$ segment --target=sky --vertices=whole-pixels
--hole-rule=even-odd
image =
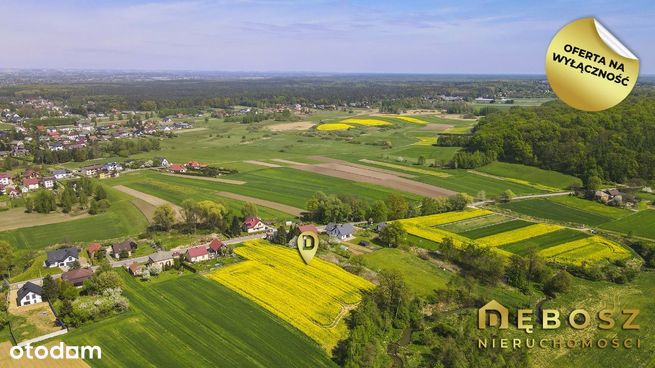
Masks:
[[[641,60],[641,74],[655,74],[655,48],[653,44],[655,32],[655,1],[548,1],[530,2],[513,0],[493,1],[406,1],[254,0],[182,1],[70,0],[48,1],[24,0],[1,0],[0,8],[0,70],[11,68],[232,71],[277,72],[525,74],[543,74],[546,49],[553,35],[568,22],[582,17],[595,16]]]

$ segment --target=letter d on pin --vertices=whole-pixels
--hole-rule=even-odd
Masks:
[[[309,264],[315,255],[317,251],[319,243],[319,239],[317,234],[312,231],[307,231],[300,234],[297,239],[297,243],[298,249],[302,258],[306,264]]]

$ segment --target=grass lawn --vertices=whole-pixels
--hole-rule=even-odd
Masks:
[[[50,275],[61,273],[64,272],[59,268],[45,268],[43,264],[47,258],[47,254],[43,254],[34,258],[34,259],[30,266],[23,272],[15,275],[11,277],[10,281],[13,283],[14,282],[24,281],[36,278],[41,278]]]
[[[533,224],[533,223],[521,220],[511,220],[513,221],[508,221],[467,231],[461,233],[459,234],[463,236],[472,239],[476,239],[518,229],[524,227],[528,226]]]
[[[647,209],[649,210],[644,210],[614,221],[602,225],[601,228],[626,234],[631,233],[634,235],[648,238],[655,239],[655,210]]]
[[[496,161],[475,170],[497,176],[522,180],[530,183],[543,185],[555,188],[564,189],[568,189],[573,184],[581,184],[581,180],[575,177],[554,171],[546,170],[531,166]]]
[[[125,273],[121,272],[126,286],[124,293],[130,301],[131,311],[126,314],[88,325],[64,335],[63,339],[67,344],[86,345],[99,345],[102,349],[102,359],[90,362],[95,367],[142,367],[146,366],[169,367],[175,366],[194,367],[224,366],[229,367],[245,366],[258,367],[282,366],[289,367],[330,367],[334,365],[320,347],[294,328],[242,297],[217,283],[196,275],[185,276],[146,286]]]
[[[499,248],[520,255],[526,255],[533,248],[538,251],[561,244],[589,237],[590,235],[586,233],[566,228],[564,228],[559,230],[514,243],[504,245]]]
[[[497,214],[492,214],[490,215],[477,217],[460,221],[445,224],[437,226],[445,230],[460,234],[468,231],[473,230],[484,227],[499,224],[511,220],[511,218],[503,215]]]
[[[136,235],[142,232],[148,225],[145,217],[131,202],[131,197],[106,187],[112,205],[106,212],[79,220],[17,229],[0,233],[0,240],[5,240],[15,248],[20,249],[40,249],[55,244],[64,243],[98,241],[131,235]]]
[[[612,220],[612,217],[603,214],[592,212],[589,210],[576,208],[569,205],[557,202],[547,198],[537,198],[533,199],[523,200],[500,204],[501,207],[507,209],[529,216],[557,221],[582,224],[587,225],[594,226],[602,224]]]
[[[366,266],[374,271],[387,270],[398,271],[412,291],[418,295],[425,296],[432,294],[435,289],[445,289],[448,282],[455,274],[449,271],[444,270],[423,259],[399,249],[391,248],[386,248],[370,253],[361,256]]]

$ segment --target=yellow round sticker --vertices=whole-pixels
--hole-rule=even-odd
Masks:
[[[639,71],[639,59],[631,52],[602,25],[595,18],[584,18],[572,22],[563,27],[555,36],[549,46],[546,57],[546,75],[552,89],[561,100],[570,106],[580,110],[589,111],[601,111],[614,106],[627,97],[636,83]]]

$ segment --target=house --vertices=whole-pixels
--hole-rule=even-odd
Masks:
[[[308,232],[313,232],[316,234],[318,234],[318,229],[312,224],[307,224],[303,225],[299,225],[298,228],[301,233]]]
[[[200,163],[197,161],[191,161],[185,164],[185,167],[193,169],[198,170],[208,166],[205,164]]]
[[[31,169],[28,169],[24,171],[22,175],[24,179],[38,179],[39,177],[39,173]]]
[[[63,248],[48,252],[47,254],[47,258],[45,262],[45,267],[49,268],[60,267],[70,267],[74,262],[79,261],[79,249],[74,247],[68,248]]]
[[[16,302],[18,307],[34,304],[43,302],[43,291],[42,287],[28,281],[18,290],[17,294],[17,298]]]
[[[138,276],[142,274],[143,270],[144,267],[136,262],[132,262],[129,266],[126,266],[127,269],[130,274],[134,276]]]
[[[162,157],[155,157],[153,160],[153,164],[160,167],[164,167],[166,168],[170,166],[170,164],[168,160],[166,158]]]
[[[176,164],[171,164],[168,168],[169,171],[173,173],[185,173],[186,171],[186,167],[182,166],[184,165]]]
[[[23,184],[23,185],[28,191],[37,190],[39,187],[39,179],[37,178],[27,178],[22,180]]]
[[[601,202],[606,203],[609,201],[609,194],[603,191],[596,191],[594,197],[597,200]]]
[[[55,179],[59,180],[64,179],[70,176],[70,173],[66,170],[62,169],[58,169],[56,170],[52,170],[52,177],[53,175]]]
[[[188,248],[185,254],[185,258],[190,262],[193,263],[204,261],[209,259],[209,254],[206,247],[204,246],[196,246],[198,247]]]
[[[387,226],[387,223],[385,222],[381,222],[377,224],[375,230],[378,234],[379,233]]]
[[[63,273],[60,278],[64,281],[67,281],[73,284],[74,286],[79,287],[83,285],[84,281],[91,278],[94,272],[92,269],[84,268],[72,270]]]
[[[220,251],[225,245],[221,240],[217,239],[212,239],[210,243],[208,245],[208,252],[214,255],[218,255]]]
[[[264,231],[268,228],[259,218],[255,217],[249,217],[244,220],[243,225],[243,226],[248,233],[252,233]]]
[[[5,186],[10,184],[11,182],[11,176],[9,173],[3,172],[4,173],[0,173],[0,184]]]
[[[621,195],[621,193],[618,189],[614,188],[615,189],[609,189],[604,192],[607,193],[611,199],[617,196]]]
[[[88,166],[80,168],[80,173],[85,176],[95,176],[99,173],[98,172],[102,167],[102,165],[90,165],[92,166]]]
[[[50,189],[54,187],[56,181],[55,177],[44,177],[42,180],[42,184],[46,189]]]
[[[99,243],[91,243],[87,248],[87,252],[89,256],[89,257],[94,258],[96,253],[101,249],[101,244]]]
[[[332,237],[335,237],[340,240],[348,240],[353,238],[354,229],[353,225],[349,224],[343,224],[329,223],[325,229],[326,233]]]
[[[126,252],[128,257],[132,256],[132,251],[137,248],[137,244],[134,240],[130,239],[128,239],[120,243],[117,243],[112,245],[112,254],[113,254],[115,258],[119,259],[121,257],[121,253]]]
[[[149,255],[148,260],[148,265],[157,264],[163,268],[167,266],[173,266],[175,258],[173,252],[167,251],[160,251]]]

